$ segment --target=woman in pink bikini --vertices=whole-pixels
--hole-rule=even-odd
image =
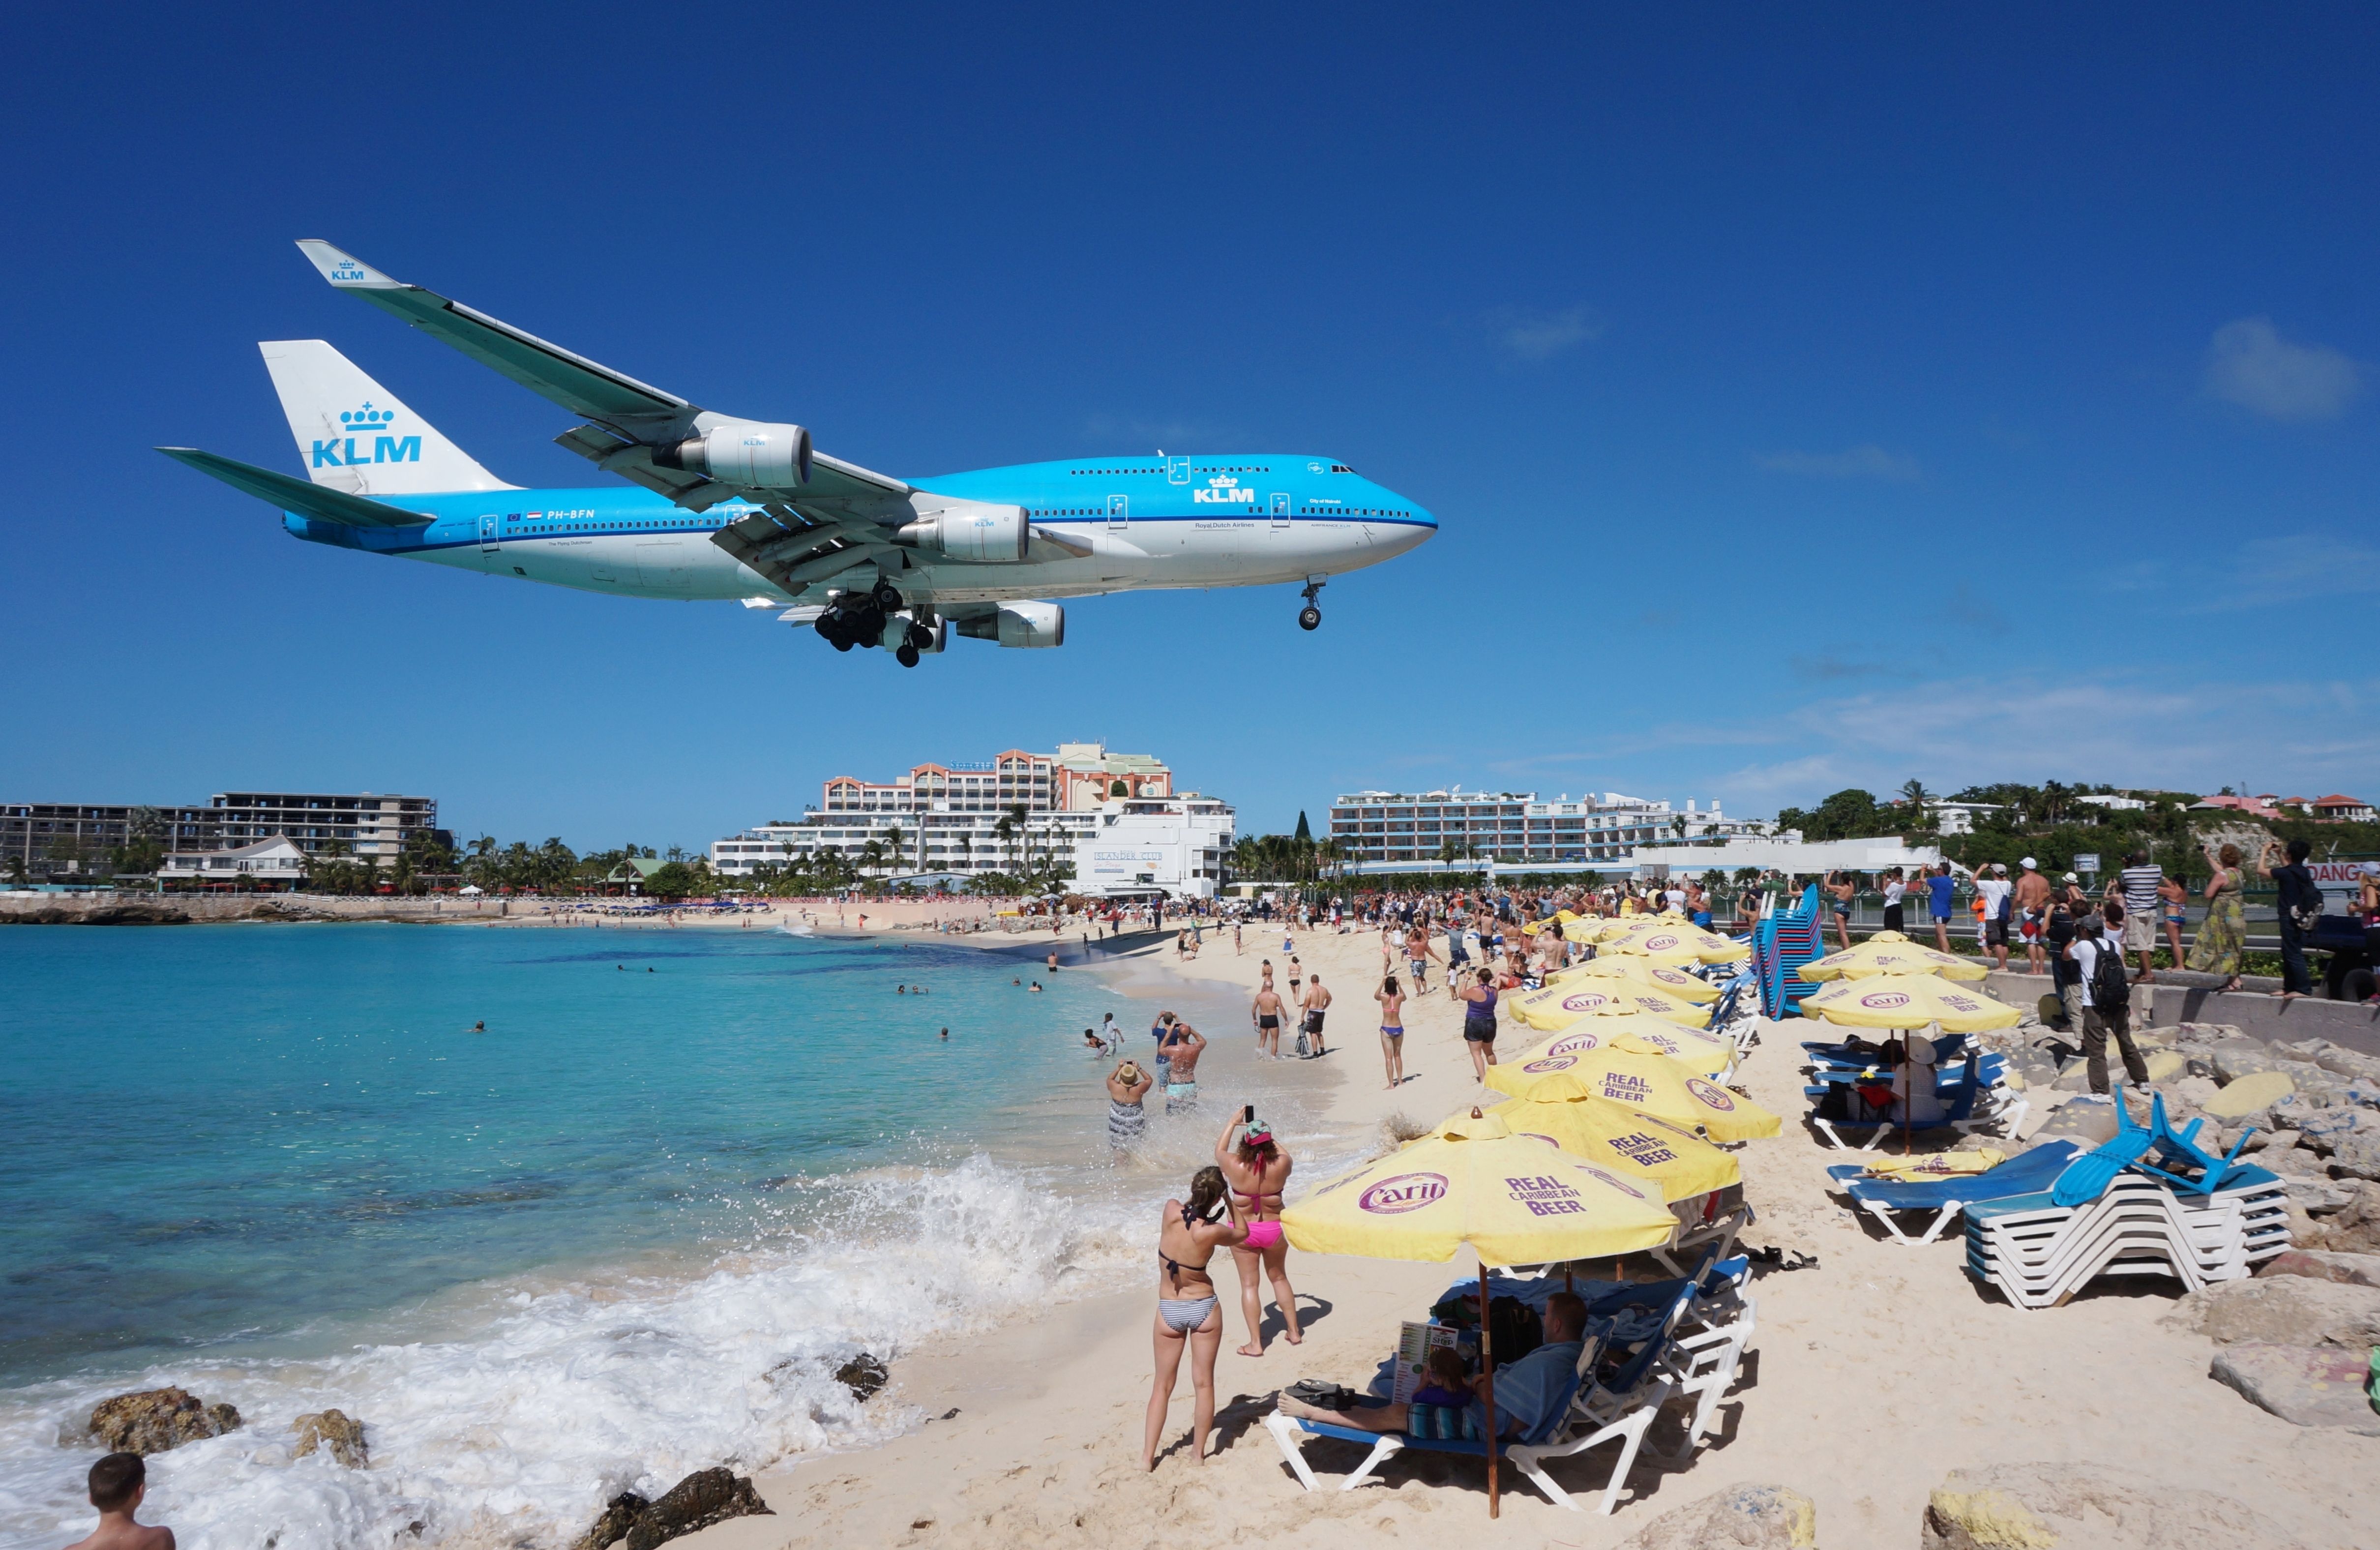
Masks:
[[[1242,1291],[1242,1311],[1251,1337],[1237,1353],[1254,1358],[1264,1354],[1258,1270],[1269,1280],[1285,1325],[1285,1337],[1292,1345],[1302,1343],[1293,1290],[1285,1272],[1286,1242],[1279,1221],[1284,1190],[1293,1163],[1264,1122],[1253,1119],[1252,1109],[1226,1127],[1215,1148],[1216,1162],[1232,1187],[1231,1206],[1233,1217],[1247,1228],[1245,1241],[1232,1246]]]

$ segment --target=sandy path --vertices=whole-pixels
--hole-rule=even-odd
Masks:
[[[1738,1483],[1783,1483],[1814,1497],[1827,1550],[1914,1546],[1927,1490],[1961,1464],[2045,1459],[2090,1460],[2159,1484],[2219,1491],[2259,1505],[2278,1531],[2317,1546],[2380,1544],[2380,1440],[2299,1429],[2253,1409],[2206,1376],[2210,1341],[2159,1326],[2174,1290],[2158,1281],[2097,1293],[2062,1309],[2027,1314],[1984,1297],[1963,1273],[1956,1240],[1914,1251],[1873,1240],[1823,1193],[1828,1155],[1797,1126],[1746,1153],[1747,1192],[1762,1217],[1746,1240],[1818,1254],[1817,1268],[1763,1276],[1755,1286],[1761,1325],[1739,1394],[1721,1410],[1722,1433],[1679,1473],[1641,1459],[1615,1516],[1560,1512],[1507,1472],[1500,1544],[1613,1546],[1663,1511]],[[1393,1340],[1395,1330],[1470,1265],[1422,1265],[1292,1254],[1311,1329],[1303,1349],[1275,1342],[1263,1359],[1237,1358],[1236,1276],[1220,1268],[1228,1336],[1218,1369],[1220,1447],[1203,1469],[1186,1459],[1187,1377],[1171,1411],[1176,1445],[1151,1476],[1135,1467],[1149,1363],[1149,1291],[1067,1304],[1042,1320],[917,1354],[900,1362],[885,1400],[957,1415],[869,1452],[807,1459],[768,1471],[758,1482],[778,1515],[724,1523],[686,1543],[702,1550],[773,1550],[780,1545],[1180,1546],[1232,1537],[1324,1548],[1485,1529],[1484,1470],[1478,1461],[1413,1455],[1386,1468],[1387,1482],[1347,1494],[1329,1488],[1357,1457],[1351,1447],[1312,1445],[1324,1492],[1300,1492],[1257,1420],[1277,1387],[1305,1374],[1363,1384]],[[1339,994],[1331,1058],[1308,1069],[1333,1125],[1357,1131],[1397,1110],[1432,1120],[1477,1097],[1452,1006],[1441,996],[1408,1006],[1410,1083],[1394,1095],[1383,1089],[1369,993],[1379,963],[1376,937],[1300,936],[1302,956]],[[1795,1026],[1774,1030],[1742,1074],[1756,1100],[1789,1117],[1801,1112]],[[1135,956],[1217,987],[1252,987],[1262,953],[1253,928],[1238,959],[1224,940],[1178,969],[1170,947]],[[1611,1465],[1609,1447],[1553,1469],[1591,1509]]]

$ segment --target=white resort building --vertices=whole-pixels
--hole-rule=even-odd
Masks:
[[[864,870],[892,880],[945,880],[1041,866],[1056,856],[1073,857],[1080,887],[1104,880],[1138,889],[1210,895],[1219,885],[1235,819],[1230,805],[1195,793],[1175,793],[1171,769],[1151,756],[1111,753],[1099,743],[1062,744],[1053,755],[1008,750],[980,763],[921,763],[895,781],[879,783],[842,775],[823,782],[820,804],[796,819],[774,820],[721,839],[710,847],[712,869],[727,877],[751,877],[763,868],[804,866],[829,850],[856,864],[871,844],[876,860]],[[1096,850],[1118,854],[1090,864],[1084,845],[1098,837]],[[1128,877],[1122,852],[1132,851]]]
[[[1640,846],[1767,832],[1773,825],[1726,819],[1717,801],[1701,810],[1692,799],[1678,812],[1669,803],[1609,793],[1543,798],[1535,793],[1468,792],[1456,786],[1424,792],[1365,791],[1340,794],[1330,807],[1330,837],[1339,842],[1352,862],[1385,870],[1402,864],[1489,859],[1506,864],[1625,861]]]

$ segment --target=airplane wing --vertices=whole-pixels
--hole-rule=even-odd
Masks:
[[[693,435],[733,419],[597,363],[436,293],[394,280],[319,238],[297,244],[331,285],[355,294],[590,421],[557,438],[559,444],[695,512],[751,490],[706,475],[664,466],[652,456]],[[813,454],[808,477],[797,489],[767,490],[772,503],[801,513],[806,523],[870,527],[906,516],[894,509],[912,491],[905,482],[835,458]]]
[[[432,518],[377,501],[195,449],[159,446],[160,453],[285,511],[347,527],[391,528],[421,526]]]

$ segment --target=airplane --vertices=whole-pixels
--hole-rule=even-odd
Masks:
[[[892,478],[815,450],[808,429],[712,413],[421,287],[397,282],[320,239],[297,244],[323,277],[581,417],[556,442],[635,487],[521,490],[496,478],[322,340],[265,342],[259,345],[310,477],[306,480],[188,447],[156,450],[282,510],[285,530],[300,539],[585,590],[648,598],[735,600],[813,630],[839,651],[885,648],[906,668],[945,648],[952,633],[1023,649],[1063,645],[1063,599],[1147,589],[1302,584],[1301,627],[1319,626],[1318,595],[1330,577],[1405,553],[1437,531],[1433,515],[1330,456],[1277,454],[1111,457],[1027,464],[917,478]]]

